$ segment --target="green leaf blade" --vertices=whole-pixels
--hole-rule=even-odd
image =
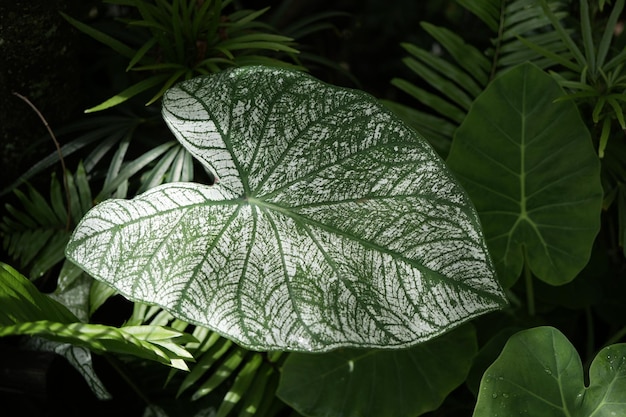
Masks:
[[[602,192],[599,174],[599,162],[591,144],[590,136],[573,103],[553,103],[563,92],[553,79],[532,64],[524,64],[501,76],[478,98],[463,124],[457,131],[448,160],[449,166],[455,171],[473,199],[481,216],[489,246],[503,284],[509,287],[519,277],[524,260],[524,247],[527,251],[530,268],[540,280],[556,285],[570,282],[585,264],[590,255],[592,244],[599,227]]]
[[[179,141],[216,176],[216,185],[174,184],[157,187],[130,201],[110,200],[99,205],[84,218],[67,250],[68,257],[130,298],[160,305],[180,318],[207,327],[247,347],[258,350],[324,351],[342,346],[367,347],[404,347],[432,338],[477,315],[499,308],[505,303],[481,234],[478,218],[467,197],[429,145],[367,94],[326,85],[304,74],[282,69],[248,67],[183,82],[165,94],[163,116]]]
[[[322,416],[364,417],[393,416],[417,416],[438,408],[449,393],[464,381],[477,349],[475,332],[472,326],[463,326],[441,337],[405,350],[367,350],[345,349],[316,355],[297,353],[290,354],[282,367],[277,395],[284,401],[303,415],[315,417]]]
[[[601,350],[592,362],[589,375],[590,383],[588,387],[585,386],[582,363],[577,351],[562,333],[552,327],[539,327],[519,332],[510,338],[497,360],[488,368],[483,377],[476,407],[473,416],[478,417],[500,415],[516,415],[520,414],[553,417],[584,416],[618,416],[626,413],[626,398],[624,394],[626,375],[626,344],[611,345]]]

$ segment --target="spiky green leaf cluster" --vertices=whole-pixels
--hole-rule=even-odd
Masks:
[[[191,335],[159,326],[127,326],[119,328],[105,325],[82,323],[64,306],[40,292],[24,277],[8,265],[0,263],[0,337],[14,335],[36,335],[52,340],[82,346],[98,353],[114,353],[134,356],[163,363],[179,369],[188,369],[185,361],[193,360],[193,356],[180,344],[195,340]]]
[[[81,163],[75,175],[67,172],[63,181],[53,176],[50,187],[50,197],[46,198],[32,186],[28,186],[26,193],[19,190],[14,191],[21,207],[5,204],[6,214],[0,223],[0,231],[4,248],[12,258],[17,260],[22,268],[28,269],[31,277],[36,278],[41,276],[65,258],[64,251],[73,228],[92,205],[91,193],[83,165]]]
[[[87,110],[93,112],[110,108],[146,91],[154,91],[147,105],[159,100],[164,92],[178,81],[198,75],[218,72],[227,67],[254,64],[297,67],[274,57],[278,54],[297,55],[291,38],[275,33],[272,27],[257,20],[270,8],[258,10],[231,10],[232,0],[209,0],[200,2],[195,0],[108,0],[107,3],[128,7],[135,10],[140,17],[122,19],[135,34],[131,42],[125,42],[65,14],[64,18],[79,30],[111,48],[129,60],[126,71],[138,71],[149,75],[104,102]]]
[[[392,84],[413,97],[428,108],[428,112],[420,111],[394,103],[388,103],[392,108],[402,114],[407,121],[426,135],[440,153],[446,155],[454,132],[463,120],[473,101],[496,75],[502,71],[523,62],[530,61],[543,68],[551,64],[550,60],[526,46],[519,37],[526,37],[556,54],[562,54],[566,49],[551,28],[549,20],[538,2],[525,0],[493,0],[469,1],[459,0],[459,3],[482,20],[493,33],[490,49],[482,51],[465,41],[462,36],[447,29],[424,22],[420,25],[432,38],[435,45],[441,48],[442,52],[438,54],[409,43],[401,44],[410,55],[402,60],[405,65],[412,70],[421,85],[428,85],[428,89],[420,86],[413,81],[400,78],[393,79]],[[557,19],[566,17],[565,1],[551,0],[547,7]]]

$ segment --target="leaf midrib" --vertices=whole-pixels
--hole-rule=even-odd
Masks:
[[[468,285],[463,281],[455,281],[443,275],[437,271],[430,269],[416,261],[389,249],[341,230],[324,224],[279,206],[259,200],[254,199],[250,199],[252,205],[282,214],[292,219],[297,223],[314,226],[331,234],[339,236],[358,243],[364,247],[373,251],[386,254],[397,260],[404,262],[418,269],[420,272],[428,274],[429,278],[435,279],[441,282],[452,283],[457,286],[470,289],[474,292],[480,293],[483,297],[486,294],[490,299],[497,300],[499,305],[501,300],[497,295],[493,295]]]

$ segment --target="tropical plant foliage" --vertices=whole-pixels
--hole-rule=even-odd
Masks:
[[[66,15],[66,19],[81,31],[110,47],[130,60],[126,70],[151,74],[97,106],[90,108],[87,112],[99,111],[119,104],[149,89],[157,87],[157,92],[147,101],[148,105],[159,99],[168,88],[181,79],[189,79],[195,75],[219,72],[225,67],[252,64],[286,65],[282,61],[261,54],[268,51],[296,54],[298,51],[290,46],[293,39],[273,33],[272,27],[259,21],[259,17],[268,10],[237,10],[228,14],[228,7],[232,1],[212,0],[205,1],[187,0],[159,1],[131,0],[107,0],[108,3],[137,9],[138,17],[125,18],[124,22],[132,29],[127,35],[138,47],[128,45],[124,42]]]
[[[403,347],[432,338],[460,322],[505,304],[471,205],[432,149],[367,95],[325,85],[301,73],[262,67],[248,67],[182,83],[165,93],[163,115],[175,134],[188,150],[211,170],[217,183],[213,186],[179,183],[157,187],[131,201],[110,200],[92,209],[77,228],[67,250],[68,258],[131,299],[162,305],[181,318],[213,329],[254,350],[324,351],[336,347]],[[359,219],[366,216],[375,222],[363,229]]]
[[[565,102],[553,103],[564,93],[555,81],[528,62],[512,69],[494,80],[474,102],[470,111],[457,131],[447,162],[457,175],[477,205],[502,283],[510,287],[525,269],[540,279],[554,285],[559,285],[573,280],[588,261],[594,239],[599,229],[602,192],[600,181],[600,164],[593,151],[589,134],[575,106]]]
[[[378,415],[417,416],[422,414],[487,416],[520,413],[554,416],[626,415],[624,372],[626,313],[623,302],[626,228],[626,143],[623,136],[624,80],[623,0],[457,0],[457,5],[482,23],[482,47],[466,32],[422,22],[417,42],[402,44],[409,74],[392,80],[393,87],[409,94],[401,102],[382,102],[420,133],[413,132],[366,94],[318,84],[301,73],[292,87],[256,82],[242,88],[228,76],[239,73],[228,68],[251,64],[273,65],[281,75],[318,63],[349,73],[348,65],[302,52],[293,39],[336,28],[323,19],[344,15],[331,11],[311,15],[278,31],[272,26],[274,9],[246,10],[237,1],[119,0],[108,2],[120,19],[111,25],[87,24],[65,15],[76,28],[115,51],[126,61],[96,114],[55,131],[65,144],[60,150],[73,170],[53,176],[48,189],[21,183],[46,175],[59,159],[55,153],[34,166],[0,194],[16,193],[4,210],[0,228],[4,250],[32,282],[4,263],[0,271],[0,324],[1,343],[30,339],[29,348],[58,351],[73,363],[100,399],[116,395],[90,359],[103,357],[143,402],[145,415],[336,416]],[[360,307],[338,296],[320,316],[330,325],[334,316],[354,310],[354,319],[398,316],[386,290],[404,284],[405,294],[432,294],[406,305],[431,307],[435,312],[464,310],[488,298],[494,305],[457,316],[425,338],[411,337],[391,350],[385,341],[328,344],[323,353],[286,352],[284,346],[258,343],[276,321],[277,302],[271,286],[246,284],[245,277],[284,271],[316,284],[289,295],[312,306],[342,292],[319,286],[326,276],[385,277],[390,286],[357,285]],[[264,315],[250,340],[203,316],[225,310],[205,308],[201,317],[184,315],[185,306],[202,304],[213,277],[231,277],[257,292],[223,289],[228,301]],[[457,279],[426,265],[450,258],[457,266],[470,246],[470,260],[485,259],[485,274],[462,292]],[[145,254],[130,224],[119,221],[121,213],[133,217],[157,246],[145,256],[126,256],[121,247]],[[92,266],[98,261],[80,240],[86,225],[93,225],[101,256],[116,271],[106,272]],[[98,316],[121,299],[120,291],[132,300],[122,324],[101,324]],[[147,210],[172,205],[165,217],[182,219],[167,237],[147,225],[158,218]],[[201,269],[212,272],[174,303],[167,292]],[[424,162],[449,180],[426,192],[417,177]],[[90,258],[90,275],[64,256],[65,247],[81,218],[83,223],[69,248],[72,260]],[[432,258],[403,256],[427,240]],[[407,272],[418,270],[424,288],[407,288]],[[297,264],[287,243],[309,248]],[[287,16],[295,2],[285,0],[275,7],[278,13]],[[373,146],[361,146],[358,137],[377,137],[387,138]],[[446,160],[445,165],[418,138],[421,133]],[[222,316],[250,324],[255,314]],[[504,293],[509,303],[502,311],[481,314],[502,304]],[[159,110],[165,93],[165,119],[175,134],[169,132]],[[299,83],[318,86],[300,95]],[[189,223],[195,212],[204,214],[203,222]],[[56,282],[54,292],[44,295],[35,286],[47,289]],[[432,235],[420,232],[416,225],[431,226]],[[464,237],[449,236],[448,231],[464,229]],[[212,239],[194,239],[213,229]],[[307,124],[295,116],[305,108]],[[215,91],[208,92],[201,86],[209,80]],[[320,207],[329,217],[311,216]],[[194,194],[205,202],[189,205]],[[413,193],[394,193],[406,185]],[[176,243],[192,237],[185,249]],[[298,126],[299,136],[285,126]]]

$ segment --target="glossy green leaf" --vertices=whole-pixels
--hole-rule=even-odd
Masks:
[[[599,229],[602,198],[599,161],[594,151],[589,133],[574,104],[568,101],[554,103],[564,93],[552,78],[532,64],[523,64],[498,77],[477,99],[462,125],[458,128],[448,159],[448,165],[455,172],[474,202],[480,214],[488,244],[503,285],[510,286],[520,276],[525,256],[532,271],[539,279],[552,284],[561,284],[571,281],[588,261],[594,239]]]
[[[499,28],[501,16],[502,0],[457,0],[457,2],[481,19],[493,32],[497,32]]]
[[[47,319],[61,323],[71,323],[78,320],[65,306],[38,291],[34,285],[13,268],[6,264],[0,262],[0,326],[9,326],[17,323],[34,321]]]
[[[570,417],[606,417],[626,415],[626,344],[617,344],[606,347],[599,352],[593,361],[589,370],[589,383],[585,384],[581,360],[576,350],[563,334],[551,327],[540,327],[520,332],[510,338],[499,357],[486,371],[482,380],[474,417],[513,416]]]
[[[211,328],[245,346],[257,350],[284,350],[323,351],[342,346],[375,347],[404,347],[430,339],[471,318],[505,305],[472,205],[436,153],[419,136],[367,94],[327,85],[299,72],[267,67],[246,67],[184,82],[165,93],[163,116],[178,139],[215,176],[216,186],[185,183],[161,185],[132,200],[109,200],[95,207],[80,223],[66,251],[69,258],[129,298],[160,305],[179,318]]]
[[[62,12],[59,12],[66,20],[80,31],[86,34],[96,40],[108,46],[121,55],[131,59],[135,54],[135,50],[134,50],[116,39],[96,29],[69,16]]]
[[[100,111],[113,107],[145,91],[162,83],[167,79],[168,75],[154,75],[139,82],[131,86],[119,93],[96,106],[90,108],[85,110],[85,113],[88,113]]]
[[[189,335],[156,326],[129,326],[118,328],[110,326],[77,322],[68,324],[45,320],[38,321],[23,322],[12,325],[0,327],[0,337],[6,336],[19,335],[41,336],[54,341],[66,343],[84,347],[96,353],[114,353],[134,356],[159,362],[181,370],[189,370],[185,361],[193,360],[193,356],[178,344],[194,339]],[[164,341],[159,334],[167,330],[170,341]],[[141,331],[139,335],[135,335],[137,327]],[[152,338],[152,332],[157,333],[156,339]]]
[[[127,326],[120,328],[103,325],[82,323],[63,305],[44,294],[40,293],[32,283],[10,266],[0,263],[0,337],[16,335],[40,336],[53,341],[67,343],[87,348],[94,352],[126,354],[160,362],[179,369],[188,370],[185,361],[193,360],[193,356],[178,344],[196,340],[191,335],[158,326]]]
[[[472,326],[464,326],[441,337],[405,350],[366,350],[344,349],[317,355],[297,353],[291,353],[283,366],[277,395],[301,414],[312,417],[340,417],[417,416],[438,408],[449,393],[464,381],[477,350],[475,334]]]

